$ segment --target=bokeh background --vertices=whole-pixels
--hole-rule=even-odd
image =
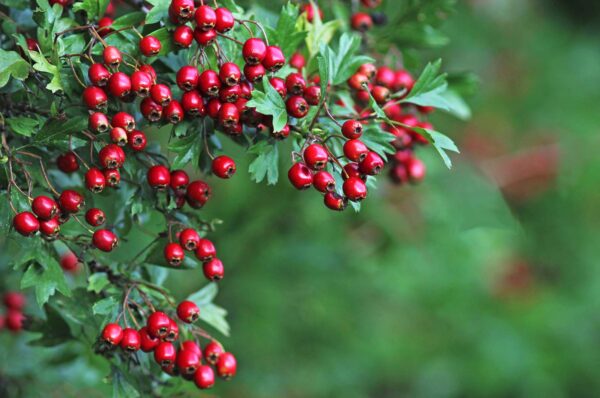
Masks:
[[[451,39],[447,47],[424,52],[425,57],[443,57],[446,71],[473,71],[480,80],[479,91],[468,99],[474,115],[467,123],[440,114],[432,117],[437,127],[455,139],[462,152],[449,172],[432,150],[422,150],[430,175],[420,186],[400,187],[384,184],[364,205],[361,214],[328,212],[315,194],[292,190],[284,180],[274,188],[253,184],[241,164],[233,184],[214,182],[220,199],[206,208],[206,215],[226,220],[215,236],[229,273],[215,302],[228,309],[233,335],[223,341],[238,356],[239,372],[235,382],[221,383],[207,396],[255,398],[338,397],[592,397],[600,395],[600,267],[598,263],[600,212],[600,6],[590,1],[475,0],[461,3],[440,29]],[[61,396],[105,396],[110,390],[101,383],[107,369],[102,360],[71,344],[64,345],[56,362],[37,369],[53,351],[25,348],[23,340],[4,335],[0,357],[4,374],[27,376],[23,380],[48,391],[59,390]],[[166,283],[183,298],[198,288],[196,276],[182,272],[171,275]]]

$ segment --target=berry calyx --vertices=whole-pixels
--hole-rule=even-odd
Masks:
[[[182,246],[177,243],[170,243],[165,246],[164,252],[164,256],[166,260],[170,266],[177,267],[181,265],[185,256],[184,250]]]
[[[96,227],[103,225],[106,219],[105,213],[101,209],[95,208],[91,208],[86,212],[85,217],[85,218],[89,225]]]
[[[342,126],[342,133],[346,138],[351,139],[357,139],[361,137],[363,130],[363,125],[359,122],[355,120],[347,120]]]
[[[75,191],[71,190],[65,190],[60,194],[58,202],[60,207],[63,212],[70,213],[77,213],[84,204],[84,199],[82,195]]]
[[[160,339],[166,337],[170,326],[170,318],[163,312],[159,311],[155,311],[148,317],[147,322],[147,330],[150,336],[156,338]]]
[[[214,365],[217,361],[220,355],[225,352],[222,345],[213,339],[212,341],[207,344],[204,348],[203,355],[206,359],[207,362]]]
[[[335,179],[329,172],[322,170],[313,175],[313,186],[320,192],[325,193],[334,191],[336,186]]]

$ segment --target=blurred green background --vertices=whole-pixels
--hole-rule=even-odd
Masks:
[[[197,395],[246,398],[299,397],[592,397],[600,395],[600,268],[597,261],[600,238],[600,158],[596,153],[600,143],[600,44],[598,7],[591,2],[492,0],[463,2],[442,29],[452,40],[442,51],[446,71],[473,70],[481,80],[480,91],[470,100],[474,116],[467,124],[439,114],[433,117],[439,129],[455,139],[462,151],[450,172],[429,148],[421,151],[430,172],[424,184],[412,188],[384,184],[364,204],[361,214],[330,212],[313,192],[296,192],[284,181],[274,188],[250,182],[244,164],[232,182],[213,181],[218,199],[206,208],[206,215],[226,220],[214,237],[229,272],[216,301],[228,310],[233,335],[223,342],[238,358],[238,376],[231,383],[219,383],[214,391]],[[60,388],[60,396],[104,396],[101,379],[107,372],[101,358],[86,355],[72,365],[56,365],[38,372],[47,389]],[[196,271],[172,273],[167,283],[182,298],[198,288]],[[9,353],[14,347],[0,356],[8,374],[20,371]],[[19,348],[34,363],[50,353]],[[22,340],[3,334],[3,348],[11,341],[20,348]],[[68,345],[62,350],[80,355],[81,350]],[[429,54],[433,59],[441,55],[438,48]]]

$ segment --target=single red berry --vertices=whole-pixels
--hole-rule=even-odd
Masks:
[[[186,340],[181,343],[181,350],[186,350],[191,351],[197,354],[200,359],[202,359],[203,354],[201,349],[199,345],[194,341],[190,340]]]
[[[114,247],[118,244],[118,239],[116,235],[111,231],[104,229],[99,230],[95,231],[92,237],[92,242],[96,248],[102,251],[107,252],[112,251]]]
[[[344,197],[335,192],[327,192],[324,196],[324,204],[330,209],[338,211],[343,211],[347,206],[347,198]]]
[[[285,57],[280,47],[274,46],[267,46],[266,53],[264,59],[262,60],[262,64],[267,70],[271,72],[275,72],[281,68],[285,63]]]
[[[141,339],[139,333],[136,329],[130,328],[125,328],[123,331],[123,335],[120,344],[121,348],[125,351],[131,353],[135,352],[139,350],[141,346]]]
[[[234,355],[228,352],[226,352],[221,354],[217,360],[216,365],[217,374],[222,378],[227,380],[231,378],[236,374],[237,364],[236,357],[235,359]]]
[[[258,38],[250,38],[245,42],[243,46],[242,53],[244,59],[247,63],[251,65],[255,65],[260,63],[264,60],[267,53],[267,47],[264,41]]]
[[[139,330],[140,340],[140,347],[143,352],[149,352],[153,351],[160,342],[160,339],[156,337],[152,337],[149,333],[146,325]]]
[[[262,80],[266,73],[266,70],[262,64],[250,65],[252,64],[246,64],[244,68],[244,75],[247,80],[251,83],[256,83]]]
[[[301,8],[301,12],[306,15],[307,21],[312,23],[316,14],[317,12],[321,20],[323,19],[323,13],[321,9],[315,4],[303,4]]]
[[[330,192],[334,192],[336,186],[335,179],[329,172],[322,170],[314,174],[313,179],[313,186],[319,191],[323,193]]]
[[[208,389],[213,387],[215,379],[214,371],[210,366],[206,365],[200,365],[197,369],[194,374],[194,381],[196,386],[201,389]]]
[[[132,85],[131,80],[129,76],[123,72],[115,72],[110,78],[108,84],[108,90],[112,96],[120,99],[124,99],[130,94],[132,89]]]
[[[88,77],[90,81],[93,85],[101,87],[106,86],[108,82],[111,75],[110,71],[102,63],[95,63],[90,66],[88,73]]]
[[[394,91],[407,90],[407,94],[413,87],[415,82],[412,76],[408,71],[404,70],[397,70],[394,75],[393,86]]]
[[[150,90],[150,95],[153,101],[158,104],[164,107],[169,104],[172,99],[172,94],[170,89],[168,85],[162,84],[154,84]]]
[[[97,30],[100,36],[103,37],[114,31],[111,27],[113,23],[114,22],[112,18],[108,17],[105,16],[98,21],[98,26]],[[64,1],[67,2],[69,1]],[[109,5],[111,4],[110,2]]]
[[[213,159],[212,164],[212,170],[215,175],[220,178],[230,178],[235,174],[236,170],[236,165],[233,159],[227,156],[223,155],[217,157]]]
[[[21,311],[25,305],[26,299],[24,295],[19,292],[11,291],[4,294],[3,298],[3,302],[5,306],[9,309],[15,310],[17,311]]]
[[[100,150],[98,157],[100,164],[105,168],[113,169],[122,167],[125,160],[125,154],[122,148],[115,144],[108,144]]]
[[[176,46],[183,48],[188,48],[192,45],[194,38],[194,33],[193,29],[186,25],[180,25],[174,30],[173,35],[173,40]]]
[[[200,261],[205,262],[210,260],[216,256],[216,249],[214,245],[211,240],[205,239],[200,239],[197,244],[197,247],[195,253],[196,256]]]
[[[252,97],[252,93],[253,87],[252,83],[247,81],[244,81],[240,83],[240,97],[246,99],[250,100]]]
[[[230,62],[226,62],[220,67],[219,76],[222,83],[228,86],[233,86],[238,84],[241,78],[241,71],[237,64]]]
[[[31,205],[33,213],[41,220],[48,220],[54,217],[58,212],[58,206],[55,200],[47,196],[41,195],[34,198]]]
[[[148,183],[152,188],[163,189],[167,188],[170,183],[170,171],[166,166],[162,165],[154,165],[148,169],[147,175],[147,179]]]
[[[224,278],[224,268],[223,264],[221,260],[217,258],[213,258],[203,264],[203,272],[205,277],[210,281],[218,281]]]
[[[86,212],[85,217],[85,218],[89,225],[96,227],[103,225],[106,219],[105,212],[98,208],[91,208]]]
[[[288,92],[292,95],[302,95],[306,86],[306,82],[301,73],[292,73],[287,76],[285,81],[286,87]]]
[[[120,51],[116,47],[112,46],[106,46],[103,51],[103,58],[104,64],[114,68],[118,67],[122,61],[122,55]]]
[[[177,243],[170,243],[165,246],[164,251],[164,256],[166,260],[170,266],[177,267],[181,265],[184,259],[185,255],[183,247]]]
[[[347,120],[342,126],[342,134],[347,138],[351,139],[356,139],[360,138],[362,134],[363,128],[362,124],[358,121],[354,120]]]
[[[226,87],[222,87],[219,92],[219,98],[221,102],[226,103],[224,102],[234,103],[238,100],[241,90],[239,85],[235,85],[235,86]]]
[[[204,348],[203,355],[206,359],[207,362],[213,365],[218,361],[219,356],[225,352],[221,344],[214,340],[210,341]]]
[[[176,321],[170,318],[170,322],[168,331],[166,337],[164,337],[165,342],[166,341],[173,342],[177,340],[179,336],[179,330],[178,325]]]
[[[43,236],[47,239],[53,239],[57,237],[60,231],[60,226],[59,217],[57,216],[53,218],[48,220],[40,220],[40,231]]]
[[[99,87],[95,86],[89,86],[84,89],[83,94],[83,100],[87,107],[91,110],[101,110],[105,108],[107,104],[108,98],[104,90]]]
[[[351,25],[353,29],[362,32],[364,32],[368,30],[372,27],[373,23],[372,17],[368,13],[358,12],[351,16]]]
[[[63,212],[70,213],[77,213],[84,204],[84,200],[83,196],[79,193],[75,191],[71,190],[65,190],[60,194],[58,202],[60,207]]]
[[[288,170],[288,177],[293,186],[300,190],[307,189],[312,185],[313,181],[313,177],[311,172],[309,168],[303,163],[296,163]]]
[[[142,114],[145,118],[151,122],[157,122],[161,120],[163,111],[163,107],[157,103],[149,97],[144,98],[140,104],[140,110]]]
[[[184,91],[190,91],[194,89],[198,84],[200,74],[198,70],[195,66],[187,65],[180,68],[177,73],[176,78],[177,85]]]
[[[99,112],[95,112],[89,115],[88,121],[88,125],[90,129],[94,132],[99,133],[103,133],[108,131],[109,126],[109,122],[107,116],[103,113]]]
[[[195,5],[193,0],[172,0],[169,9],[169,14],[173,22],[177,24],[182,24],[188,21],[194,15]]]
[[[201,239],[199,235],[195,229],[191,228],[186,228],[179,233],[179,241],[181,245],[185,250],[192,251],[196,250]]]
[[[212,30],[215,26],[217,21],[217,16],[215,11],[209,6],[205,5],[201,5],[201,6],[197,8],[195,14],[195,18],[198,28],[204,31]]]
[[[361,73],[356,73],[350,77],[347,82],[349,86],[353,89],[358,91],[360,90],[364,90],[364,85],[369,83],[369,78],[365,75]]]
[[[176,361],[176,365],[179,371],[183,377],[189,379],[193,377],[197,369],[201,364],[201,359],[195,351],[187,350],[183,349],[178,351]]]
[[[136,130],[131,133],[128,134],[128,145],[135,151],[140,151],[144,150],[147,144],[147,140],[145,135],[142,131]]]
[[[94,193],[99,193],[103,191],[106,185],[106,181],[104,175],[100,169],[94,168],[90,168],[85,175],[85,184],[87,189]]]
[[[224,7],[220,7],[215,10],[216,16],[216,21],[215,28],[217,32],[221,33],[225,33],[229,31],[234,27],[235,21],[234,17],[230,10]]]
[[[177,308],[177,313],[179,318],[183,321],[187,323],[194,323],[199,317],[200,311],[198,307],[194,302],[188,301],[182,301]]]
[[[190,183],[187,187],[186,192],[186,196],[188,203],[194,208],[199,208],[203,207],[211,196],[211,190],[208,184],[199,180],[197,180]]]
[[[369,151],[368,147],[361,141],[358,139],[352,139],[345,142],[343,146],[343,151],[345,156],[351,161],[355,162],[359,162],[363,160],[367,155]]]
[[[213,97],[218,96],[221,86],[221,82],[218,73],[213,70],[209,69],[203,72],[200,76],[198,83],[198,87],[201,93],[206,96]]]
[[[189,177],[187,173],[183,170],[173,170],[170,174],[170,187],[175,191],[184,192],[186,188],[189,183]]]
[[[118,324],[114,323],[108,323],[104,328],[101,335],[101,340],[113,346],[119,345],[123,338],[123,329]]]
[[[287,91],[286,82],[281,78],[277,77],[273,77],[269,79],[269,81],[271,85],[281,96],[284,100],[287,95]]]
[[[203,100],[200,94],[195,90],[194,90],[183,93],[181,100],[181,105],[186,114],[193,117],[201,116],[205,115],[206,112]]]
[[[120,146],[123,146],[127,144],[128,140],[128,135],[127,131],[123,128],[119,127],[116,127],[111,129],[110,134],[110,138],[111,142]]]
[[[240,120],[240,112],[238,108],[235,104],[231,103],[225,103],[220,106],[218,116],[219,122],[225,126],[226,128],[235,126]],[[214,160],[213,163],[214,166]]]
[[[373,87],[371,93],[373,97],[378,104],[382,104],[390,100],[391,96],[391,94],[390,90],[386,87],[377,85]]]
[[[107,186],[113,187],[113,188],[118,186],[121,178],[120,173],[118,169],[105,169],[101,172],[103,172],[106,182]]]
[[[5,321],[7,329],[13,332],[19,332],[23,327],[23,322],[25,319],[25,317],[20,311],[10,310],[6,313]]]
[[[306,63],[306,61],[304,57],[301,53],[295,52],[290,58],[289,62],[290,66],[300,71],[305,67]]]
[[[327,164],[329,157],[328,151],[323,145],[317,144],[310,144],[305,150],[303,154],[304,161],[308,167],[314,170],[320,170],[324,168]]]
[[[288,113],[292,116],[296,118],[302,118],[307,115],[309,110],[309,106],[307,102],[303,97],[299,96],[291,96],[286,102],[286,108]]]
[[[217,98],[213,98],[208,101],[208,102],[206,106],[207,115],[214,119],[217,119],[219,115],[222,105],[221,101]]]
[[[159,39],[153,36],[146,36],[140,40],[139,45],[140,50],[142,54],[148,57],[155,56],[161,51],[162,45]]]
[[[60,265],[63,270],[69,272],[76,272],[80,266],[82,264],[81,263],[77,257],[73,252],[69,251],[63,254],[60,259]]]
[[[357,73],[360,73],[366,76],[370,79],[371,79],[376,76],[377,71],[377,67],[374,64],[370,63],[365,63],[367,64],[362,64],[357,71]]]
[[[343,191],[350,201],[359,201],[364,199],[367,195],[367,188],[365,182],[361,178],[357,177],[350,177],[343,183]]]
[[[171,123],[176,124],[182,121],[184,117],[184,111],[179,101],[173,99],[163,110],[165,119]]]
[[[32,38],[26,38],[26,43],[29,51],[32,51],[39,52],[39,45],[38,41]]]
[[[130,78],[131,82],[131,87],[134,92],[139,96],[144,98],[148,96],[150,92],[150,89],[153,84],[153,80],[150,74],[141,70],[136,70],[138,71],[133,72]]]
[[[404,165],[405,165],[408,177],[411,183],[418,183],[422,181],[425,177],[426,173],[426,167],[424,163],[419,159],[415,157],[411,157],[406,161]]]
[[[360,162],[359,167],[361,173],[368,175],[376,175],[380,173],[384,166],[383,160],[377,153],[370,151],[372,152],[368,152],[364,159]]]
[[[170,318],[163,312],[159,311],[155,311],[148,317],[147,322],[147,330],[150,336],[157,338],[163,338],[167,335],[170,325]]]
[[[111,121],[112,127],[119,127],[125,129],[128,133],[134,130],[136,126],[135,120],[133,116],[125,112],[118,112],[113,116]]]
[[[314,85],[312,86],[306,87],[304,90],[303,95],[309,105],[317,105],[320,103],[321,97],[321,90],[320,86]]]
[[[395,72],[390,68],[386,66],[383,66],[376,70],[375,79],[375,84],[389,88],[393,88],[396,79],[395,76]]]
[[[154,357],[156,362],[162,367],[166,367],[174,363],[176,358],[176,351],[174,345],[170,342],[160,342],[156,347],[154,351]]]
[[[148,73],[152,80],[152,82],[154,85],[157,77],[155,69],[150,65],[148,64],[144,64],[139,67],[139,70]]]
[[[197,27],[194,31],[194,38],[198,43],[201,46],[205,47],[210,45],[215,42],[216,38],[217,38],[217,34],[215,30],[212,30],[204,31],[198,28]]]

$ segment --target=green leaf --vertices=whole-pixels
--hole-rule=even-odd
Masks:
[[[175,169],[183,168],[191,162],[194,162],[194,165],[198,166],[198,159],[202,150],[203,137],[198,134],[190,134],[189,136],[174,140],[168,145],[168,149],[176,154],[172,164],[172,168]]]
[[[91,275],[88,279],[88,285],[87,290],[96,293],[100,293],[104,288],[110,284],[107,274],[102,272],[103,273],[95,273]]]
[[[365,63],[369,63],[374,62],[373,58],[366,56],[367,55],[356,54],[360,47],[361,40],[359,35],[344,33],[340,38],[333,65],[335,65],[335,69],[332,75],[332,82],[335,86],[346,81],[351,75],[355,73],[359,66]]]
[[[134,12],[128,13],[114,20],[111,26],[111,28],[116,30],[119,29],[131,26],[135,26],[139,24],[145,20],[146,14],[141,11]]]
[[[115,367],[113,367],[110,379],[111,379],[113,387],[113,398],[135,398],[140,397],[140,394],[133,385],[128,382],[125,377],[124,373],[123,373]]]
[[[30,67],[27,61],[22,58],[17,52],[0,49],[0,87],[4,87],[8,82],[11,77],[20,80],[24,80],[29,74]]]
[[[269,27],[266,28],[271,41],[278,44],[286,57],[289,57],[299,46],[306,36],[306,32],[298,31],[296,24],[299,13],[299,6],[289,2],[282,7],[278,22],[274,29]]]
[[[459,149],[453,141],[447,136],[439,132],[433,130],[416,127],[412,127],[412,129],[423,135],[427,137],[442,158],[446,166],[450,169],[452,168],[452,161],[446,151],[451,151],[456,153],[460,153]]]
[[[247,108],[256,108],[257,111],[265,115],[271,115],[273,118],[273,131],[280,131],[284,128],[288,121],[288,119],[285,102],[277,91],[272,86],[268,81],[268,79],[263,79],[262,88],[263,86],[263,91],[259,91],[256,87],[252,92],[252,99],[247,102]]]
[[[149,34],[149,36],[153,36],[159,40],[162,44],[161,49],[157,56],[166,55],[173,52],[175,48],[172,38],[172,34],[166,27],[154,31]]]
[[[92,310],[93,314],[98,315],[108,315],[115,312],[119,309],[121,304],[112,296],[103,299],[97,302],[92,306]]]
[[[32,318],[29,323],[28,331],[40,333],[43,335],[38,338],[27,343],[32,346],[39,346],[50,347],[62,344],[73,338],[70,328],[68,324],[56,308],[50,305],[45,305],[44,307],[46,315],[46,319]]]
[[[30,137],[35,129],[39,126],[40,121],[29,117],[21,116],[16,117],[12,117],[5,120],[11,130],[16,133],[25,136]]]
[[[43,260],[45,265],[35,262],[28,267],[21,280],[21,288],[23,289],[31,287],[35,287],[36,299],[38,304],[41,308],[57,290],[66,296],[70,296],[71,292],[66,282],[63,271],[60,266],[54,258],[46,255]]]
[[[323,23],[318,12],[313,14],[315,14],[312,22],[307,22],[306,15],[304,12],[300,17],[302,29],[307,32],[305,41],[309,54],[309,60],[316,56],[323,44],[328,44],[334,36],[336,31],[342,26],[342,22],[335,19],[326,23]]]
[[[73,11],[83,11],[86,13],[88,20],[94,20],[103,15],[107,7],[109,0],[83,0],[74,4],[73,5]]]
[[[79,116],[75,117],[72,117],[66,120],[51,119],[41,129],[39,133],[35,135],[34,140],[38,144],[51,142],[62,138],[66,138],[69,134],[73,134],[81,131],[87,127],[87,118],[84,116]]]
[[[206,285],[203,288],[189,296],[186,300],[191,301],[198,305],[200,308],[207,304],[212,302],[216,296],[218,292],[218,284],[213,282]]]
[[[49,74],[51,77],[51,81],[45,87],[53,93],[59,91],[64,91],[61,81],[60,76],[60,70],[58,66],[52,64],[46,59],[44,55],[39,52],[35,51],[28,51],[31,58],[35,63],[33,64],[33,68],[38,71]]]
[[[361,139],[369,149],[375,152],[385,159],[387,158],[387,154],[392,154],[396,152],[395,148],[391,144],[396,138],[394,135],[380,128],[379,124],[369,124],[364,130]]]
[[[154,6],[150,10],[146,16],[146,24],[150,24],[168,20],[168,9],[171,2],[170,0],[148,0],[147,2]]]
[[[230,336],[230,327],[226,319],[227,311],[221,307],[211,303],[203,305],[200,309],[200,319],[207,323],[226,336]]]
[[[279,155],[277,146],[275,144],[271,144],[267,141],[261,141],[247,149],[250,154],[256,155],[256,158],[249,164],[249,172],[253,180],[258,183],[262,182],[266,176],[268,185],[273,185],[277,183],[279,175],[279,169],[278,165]]]
[[[471,110],[469,106],[465,101],[460,94],[450,88],[440,94],[444,99],[448,105],[448,112],[462,120],[467,120],[471,118]]]

